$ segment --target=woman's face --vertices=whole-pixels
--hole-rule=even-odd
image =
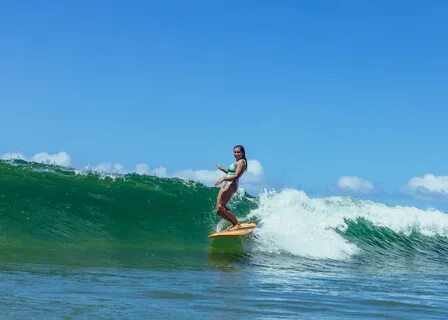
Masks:
[[[234,148],[233,152],[234,154],[235,159],[238,160],[242,158],[243,154],[240,149],[241,148]]]

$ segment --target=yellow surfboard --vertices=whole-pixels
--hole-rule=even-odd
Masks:
[[[227,231],[222,231],[210,234],[207,238],[227,237],[241,236],[250,234],[254,231],[256,227],[256,223],[241,223],[241,227],[237,230]]]

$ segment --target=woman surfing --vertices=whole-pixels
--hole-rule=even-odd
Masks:
[[[217,214],[232,224],[227,230],[230,231],[240,229],[240,224],[238,220],[232,212],[226,206],[233,195],[238,189],[239,180],[242,175],[247,169],[247,160],[245,154],[245,148],[241,145],[236,145],[233,149],[234,156],[236,161],[230,165],[228,169],[223,168],[217,164],[217,168],[227,174],[215,183],[215,187],[224,183],[219,191],[217,199],[217,206],[216,208]]]

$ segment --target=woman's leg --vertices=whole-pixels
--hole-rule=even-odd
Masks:
[[[231,186],[223,186],[219,192],[217,200],[217,214],[219,215],[226,220],[232,223],[232,227],[233,227],[240,224],[239,223],[235,216],[226,206],[229,201],[234,193],[236,192],[236,188],[234,186],[230,185]]]

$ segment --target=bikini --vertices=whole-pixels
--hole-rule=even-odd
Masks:
[[[226,176],[234,176],[236,172],[237,166],[237,162],[235,162],[231,164],[230,165],[228,168],[228,172]],[[238,188],[239,180],[242,174],[241,174],[239,178],[231,181],[226,181],[226,185],[233,185],[237,188]],[[243,161],[245,161],[244,158]],[[245,164],[246,166],[246,163]]]

